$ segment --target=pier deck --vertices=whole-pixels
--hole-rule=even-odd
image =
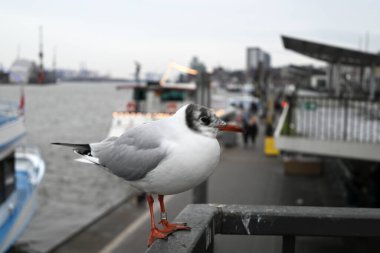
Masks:
[[[263,152],[263,138],[261,137],[255,147],[244,148],[240,147],[224,149],[221,161],[215,173],[209,179],[209,203],[257,205],[294,205],[317,206],[339,206],[343,205],[339,196],[333,193],[326,178],[322,175],[318,176],[288,176],[284,174],[282,162],[278,157],[266,157]],[[149,213],[145,204],[140,206],[133,203],[124,203],[114,211],[79,234],[69,241],[57,248],[53,252],[140,252],[144,252],[146,248],[146,242],[149,231]],[[281,252],[282,243],[281,239],[272,236],[252,237],[246,236],[216,235],[214,252]],[[344,246],[346,241],[336,238],[306,238],[298,239],[296,247],[299,252],[347,252],[347,248],[354,249],[353,242],[350,243],[351,247]],[[169,218],[173,219],[187,204],[191,203],[192,192],[188,191],[182,194],[166,197]]]

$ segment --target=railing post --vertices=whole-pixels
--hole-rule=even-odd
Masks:
[[[343,121],[344,119],[343,124],[343,141],[347,141],[348,137],[348,109],[349,103],[347,102],[349,102],[348,98],[343,98],[344,106],[344,116]]]
[[[210,81],[210,75],[204,71],[199,74],[197,81],[196,98],[196,103],[205,106],[210,107],[211,103]],[[203,204],[208,202],[208,180],[206,180],[193,189],[193,200],[192,202],[196,204]]]
[[[295,236],[286,235],[284,236],[283,236],[282,253],[295,253]]]

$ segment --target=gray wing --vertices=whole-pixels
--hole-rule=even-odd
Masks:
[[[92,155],[98,158],[101,165],[106,167],[114,174],[125,179],[131,181],[141,179],[150,171],[157,167],[160,162],[166,157],[166,150],[162,147],[161,142],[162,138],[158,124],[147,123],[131,129],[127,130],[123,135],[118,138],[110,138],[98,143],[90,144]]]

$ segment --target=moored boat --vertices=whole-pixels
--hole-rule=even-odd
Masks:
[[[171,114],[175,113],[178,109],[184,105],[195,101],[196,85],[194,82],[182,82],[170,83],[168,82],[169,74],[173,68],[183,73],[190,75],[195,75],[199,72],[195,70],[172,62],[168,66],[168,68],[162,77],[160,81],[154,81],[143,83],[138,83],[134,85],[118,86],[117,89],[127,89],[131,91],[130,96],[126,104],[126,108],[123,110],[118,112],[114,112],[112,116],[112,124],[108,136],[120,136],[125,130],[144,123],[170,116]]]
[[[23,112],[22,106],[9,102],[2,101],[0,107],[0,253],[5,252],[15,243],[27,226],[33,215],[37,206],[37,189],[42,179],[45,169],[45,164],[41,157],[35,148],[24,147],[20,148],[24,141],[25,137],[25,132]],[[20,105],[23,105],[23,100]]]

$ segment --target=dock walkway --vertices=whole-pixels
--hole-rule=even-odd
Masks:
[[[282,162],[278,157],[266,157],[263,152],[263,140],[262,135],[255,147],[244,148],[241,146],[233,148],[225,148],[222,153],[221,161],[215,173],[209,178],[209,203],[260,205],[294,205],[317,206],[338,206],[342,205],[341,199],[333,193],[329,183],[324,175],[316,176],[288,176],[284,174]],[[149,213],[145,204],[139,205],[135,203],[128,202],[121,205],[112,212],[64,244],[54,250],[55,253],[70,252],[99,252],[103,253],[110,252],[144,252],[146,248],[146,243],[150,227],[149,222]],[[222,253],[226,252],[281,252],[281,238],[266,236],[255,237],[245,236],[217,235],[215,239],[214,252]],[[323,239],[315,238],[301,238],[296,245],[298,252],[338,252],[342,252],[349,248],[342,239],[334,238]],[[192,191],[166,197],[169,219],[173,219],[187,204],[191,203]]]

